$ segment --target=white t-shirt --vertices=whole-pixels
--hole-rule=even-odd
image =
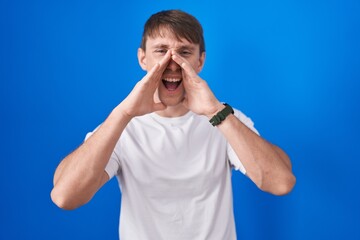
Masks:
[[[153,113],[132,119],[123,132],[105,169],[110,178],[116,176],[122,193],[119,235],[121,240],[224,240],[236,240],[236,232],[234,220],[231,181],[231,169],[234,168],[244,173],[246,170],[220,131],[211,125],[206,117],[189,112],[183,116],[174,118],[165,118]],[[235,115],[248,127],[257,133],[252,121],[239,111],[235,109]]]

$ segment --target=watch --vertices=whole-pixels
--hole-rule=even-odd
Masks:
[[[233,114],[234,114],[234,110],[233,109],[229,104],[225,103],[222,104],[226,107],[224,109],[220,111],[209,120],[209,121],[213,126],[217,126],[218,125],[223,121],[225,120],[228,115]]]

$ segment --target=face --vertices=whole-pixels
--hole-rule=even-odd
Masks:
[[[200,54],[199,45],[189,42],[185,39],[178,40],[171,32],[165,31],[159,36],[152,38],[148,38],[146,42],[146,51],[139,49],[138,53],[139,63],[144,70],[148,71],[158,62],[163,58],[167,51],[174,51],[188,61],[197,73],[201,71],[204,61],[205,53]],[[171,59],[170,60],[162,76],[162,80],[154,96],[155,101],[160,101],[164,104],[171,107],[182,106],[181,102],[184,98],[185,94],[185,90],[182,81],[182,70],[180,66]]]

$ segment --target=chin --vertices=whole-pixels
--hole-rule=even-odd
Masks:
[[[161,102],[167,106],[172,107],[176,106],[183,103],[182,102],[183,100],[185,95],[185,91],[182,89],[177,89],[177,92],[171,93],[169,93],[169,91],[165,89],[161,89],[158,93],[158,96]]]
[[[172,107],[178,106],[178,105],[182,104],[183,99],[184,99],[183,97],[173,98],[162,98],[160,97],[161,102],[167,106]]]

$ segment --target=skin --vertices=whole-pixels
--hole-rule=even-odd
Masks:
[[[170,32],[164,29],[161,37],[148,38],[146,45],[146,50],[138,49],[138,56],[139,64],[147,73],[136,85],[127,97],[117,106],[113,110],[97,131],[86,141],[60,163],[54,174],[54,186],[50,196],[55,204],[64,209],[74,209],[88,202],[101,187],[110,179],[104,169],[118,140],[129,121],[134,117],[154,112],[165,117],[174,117],[181,116],[190,111],[200,115],[204,115],[210,118],[224,108],[212,92],[205,80],[201,79],[198,74],[202,70],[205,59],[205,53],[200,53],[198,44],[191,43],[184,39],[179,40]],[[287,194],[293,187],[296,179],[292,173],[290,160],[283,150],[267,141],[250,130],[233,115],[229,115],[218,127],[233,148],[235,152],[242,161],[249,177],[261,190],[277,195]],[[161,79],[181,79],[181,84],[174,90],[168,90],[161,80]]]

